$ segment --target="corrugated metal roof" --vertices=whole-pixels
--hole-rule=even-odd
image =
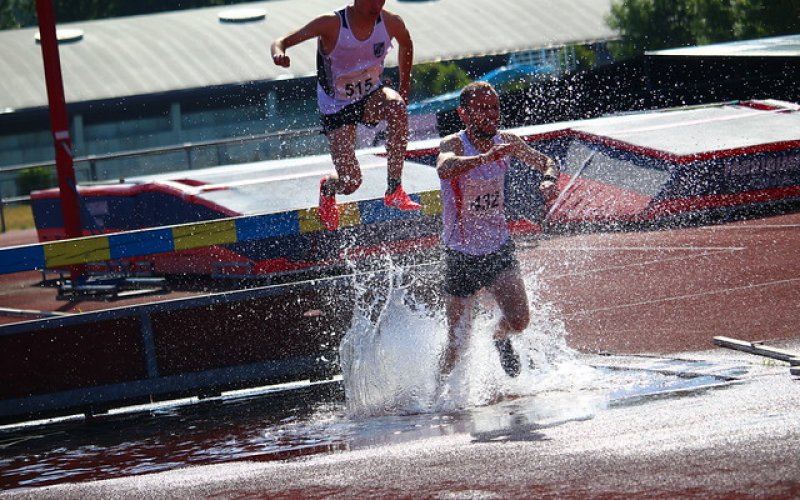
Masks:
[[[698,46],[676,48],[647,52],[648,56],[685,56],[700,57],[704,56],[719,57],[729,56],[742,57],[800,57],[800,35],[782,36]]]
[[[274,66],[269,55],[269,46],[274,39],[304,24],[317,15],[334,10],[347,2],[343,0],[275,0],[238,4],[240,8],[258,8],[267,12],[264,20],[246,23],[219,22],[219,14],[232,8],[228,6],[60,25],[59,28],[76,28],[84,31],[83,40],[59,45],[66,96],[70,103],[249,82],[309,76],[315,73],[315,43],[310,41],[290,49],[292,67],[288,70]],[[573,43],[611,39],[616,34],[603,22],[613,0],[437,0],[408,2],[387,0],[386,8],[403,16],[415,41],[415,63],[512,52]],[[40,46],[35,42],[36,28],[0,31],[0,112],[47,105]],[[390,66],[396,64],[396,49],[387,61]]]

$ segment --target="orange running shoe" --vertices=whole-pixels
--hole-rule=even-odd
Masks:
[[[326,195],[323,191],[323,187],[328,178],[327,175],[320,180],[320,186],[319,207],[318,212],[319,218],[324,227],[329,231],[337,230],[339,226],[339,217],[335,195]]]
[[[403,186],[398,186],[396,190],[393,193],[385,195],[384,200],[385,206],[392,207],[405,211],[420,210],[421,205],[412,200],[402,187]]]

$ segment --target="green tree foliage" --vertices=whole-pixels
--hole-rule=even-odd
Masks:
[[[575,45],[575,53],[578,63],[579,69],[590,69],[596,66],[597,62],[597,56],[594,50],[590,47],[583,45]]]
[[[8,29],[24,27],[36,24],[35,5],[35,0],[2,0],[0,3],[0,29]]]
[[[219,0],[145,0],[131,1],[83,0],[55,0],[56,14],[59,20],[65,22],[92,19],[99,19],[180,10],[239,3],[246,0],[233,1]]]
[[[800,3],[796,0],[740,0],[734,3],[734,19],[733,28],[736,38],[752,38],[793,34],[800,34]]]
[[[464,70],[454,63],[444,63],[440,62],[415,65],[412,70],[412,95],[415,100],[429,97],[461,89],[463,86],[472,81]]]
[[[20,193],[27,195],[32,191],[49,188],[55,184],[54,180],[53,171],[50,167],[41,166],[43,167],[35,167],[27,169],[21,171],[17,179],[18,188]]]
[[[612,5],[610,14],[606,21],[610,27],[619,31],[624,39],[613,47],[616,56],[624,58],[640,54],[644,51],[729,41],[800,33],[800,3],[796,0],[617,0]]]
[[[135,1],[121,0],[53,0],[56,17],[59,23],[108,18],[196,8],[241,3],[248,0],[139,0]],[[0,29],[6,29],[33,26],[37,24],[35,4],[35,0],[0,0]]]

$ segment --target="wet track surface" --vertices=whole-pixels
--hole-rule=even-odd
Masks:
[[[9,497],[73,498],[123,496],[229,498],[395,496],[446,498],[569,497],[750,497],[795,498],[800,494],[800,467],[795,448],[800,439],[800,383],[785,364],[742,353],[712,348],[711,339],[715,334],[762,341],[800,353],[796,324],[800,324],[800,216],[792,214],[704,227],[641,233],[613,233],[553,238],[520,253],[524,269],[536,283],[534,300],[549,310],[537,326],[559,327],[573,355],[565,367],[531,375],[532,390],[501,393],[495,400],[459,409],[435,409],[410,415],[399,412],[373,416],[354,416],[346,404],[341,382],[295,386],[274,392],[229,395],[193,404],[173,405],[101,417],[92,422],[74,421],[0,431],[0,486]]]
[[[57,482],[125,476],[112,481],[71,483],[53,488],[19,489],[7,493],[10,497],[73,498],[122,496],[243,498],[406,495],[441,498],[560,496],[569,498],[630,496],[723,498],[744,497],[795,498],[800,492],[800,466],[793,458],[800,431],[796,407],[800,388],[788,374],[788,368],[739,353],[709,351],[685,354],[681,359],[631,356],[591,356],[580,361],[597,361],[595,386],[571,391],[554,391],[456,412],[347,419],[335,384],[274,395],[214,401],[116,417],[90,424],[66,423],[30,431],[28,444],[5,442],[6,452],[23,446],[31,450],[28,481],[48,482],[35,469],[50,469],[50,479]],[[15,473],[20,480],[26,464],[15,462]],[[61,439],[60,448],[49,448],[47,441]],[[163,474],[146,473],[172,468]]]
[[[601,409],[626,406],[666,397],[680,397],[725,387],[738,381],[736,376],[747,371],[745,367],[656,358],[627,358],[595,357],[596,365],[587,365],[582,376],[588,378],[581,389],[573,391],[545,391],[534,395],[512,398],[490,405],[446,412],[348,419],[342,384],[336,381],[313,384],[302,383],[276,388],[233,393],[207,400],[190,399],[101,416],[87,422],[78,417],[44,425],[0,429],[0,467],[3,471],[1,485],[5,490],[67,482],[104,479],[176,469],[185,466],[247,460],[270,461],[389,445],[452,434],[469,434],[475,442],[506,439],[510,436],[536,438],[538,430],[572,421],[590,419]]]

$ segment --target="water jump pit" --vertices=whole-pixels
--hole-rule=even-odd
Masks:
[[[642,356],[581,355],[540,377],[537,390],[521,395],[506,394],[502,400],[489,404],[445,411],[367,416],[353,415],[347,404],[342,379],[316,383],[303,382],[232,392],[202,400],[195,398],[118,409],[88,421],[76,417],[0,428],[0,467],[3,471],[0,487],[7,491],[64,483],[107,479],[170,470],[189,466],[240,461],[272,461],[395,445],[443,436],[468,435],[473,443],[496,441],[534,441],[545,439],[548,428],[592,419],[596,414],[631,405],[647,405],[650,401],[697,396],[739,383],[749,370],[743,364]]]

